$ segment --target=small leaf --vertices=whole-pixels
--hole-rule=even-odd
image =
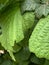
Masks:
[[[36,9],[39,5],[38,1],[39,2],[41,1],[39,0],[26,0],[22,3],[21,8],[22,13],[26,11],[31,11]]]
[[[23,47],[25,48],[21,48],[23,49],[21,50],[15,54],[16,62],[20,63],[18,62],[24,62],[22,61],[28,60],[28,59],[30,55],[30,53],[27,47]]]
[[[26,12],[25,14],[24,12],[23,19],[24,19],[23,24],[23,28],[24,32],[31,28],[34,24],[35,17],[34,12]]]
[[[42,15],[47,16],[49,13],[49,5],[43,4],[39,6],[35,11],[37,17],[40,18]]]

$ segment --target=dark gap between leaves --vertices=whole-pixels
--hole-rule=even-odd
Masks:
[[[0,36],[2,33],[2,29],[0,25]]]

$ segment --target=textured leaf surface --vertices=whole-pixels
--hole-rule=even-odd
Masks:
[[[29,48],[31,52],[35,53],[37,57],[42,58],[44,58],[49,59],[49,16],[45,18],[40,20],[39,22],[32,33],[32,34],[29,40]]]
[[[37,6],[38,8],[39,4],[37,3],[41,1],[39,0],[25,0],[22,4],[21,9],[22,13],[26,11],[31,11],[36,9]]]
[[[20,13],[20,10],[16,10],[14,9],[15,11],[12,11],[11,13],[9,13],[8,14],[6,13],[4,14],[4,17],[2,17],[2,19],[0,20],[0,25],[2,29],[2,35],[0,35],[0,38],[1,38],[0,42],[2,42],[3,40],[6,41],[7,43],[10,43],[10,45],[12,45],[13,47],[14,41],[18,42],[21,41],[25,37],[23,36],[22,22],[23,21]],[[6,36],[6,39],[5,39]],[[21,19],[19,20],[19,19]],[[7,40],[7,41],[6,40]]]
[[[33,26],[34,22],[35,16],[33,12],[26,12],[23,16],[24,21],[23,22],[23,30],[26,31]]]
[[[10,54],[10,56],[13,56],[12,52],[13,50],[12,46],[14,46],[14,44],[15,40],[17,44],[19,42],[24,38],[22,26],[22,18],[20,12],[19,8],[18,10],[17,7],[16,7],[12,9],[11,9],[5,13],[3,13],[5,14],[1,16],[0,23],[2,34],[1,36],[0,34],[0,40],[1,44]],[[20,20],[19,21],[19,19],[20,19]]]
[[[0,10],[6,6],[10,1],[11,1],[13,0],[8,1],[10,0],[0,0]]]
[[[43,4],[44,3],[49,3],[49,0],[41,0]]]
[[[35,12],[37,17],[41,17],[42,15],[47,16],[49,13],[49,5],[45,4],[44,4],[42,5],[41,5],[37,8]]]
[[[10,7],[14,5],[13,4],[15,5],[18,4],[19,1],[21,2],[22,0],[0,0],[0,10],[1,12],[5,10],[6,8],[10,6]]]

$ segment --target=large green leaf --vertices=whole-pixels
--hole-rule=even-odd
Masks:
[[[2,35],[0,35],[0,40],[1,38],[0,42],[6,41],[8,44],[9,42],[12,47],[14,45],[14,41],[16,41],[16,43],[20,42],[24,37],[23,35],[22,22],[23,21],[22,17],[20,13],[20,12],[19,8],[17,11],[16,7],[13,12],[13,9],[10,13],[9,11],[8,14],[6,13],[2,16],[4,17],[1,17],[0,21],[0,25],[2,29]],[[6,40],[5,38],[6,36]],[[20,20],[19,21],[19,19],[20,19]]]
[[[22,24],[23,19],[22,18],[19,8],[15,7],[13,9],[9,9],[9,11],[4,12],[6,13],[1,14],[0,19],[0,25],[2,33],[2,35],[0,35],[0,41],[2,46],[9,52],[11,56],[13,56],[12,53],[13,49],[12,46],[14,46],[14,42],[16,41],[16,43],[20,42],[24,37],[23,33]]]
[[[42,58],[44,58],[49,59],[49,16],[46,17],[46,18],[39,20],[38,24],[37,25],[32,33],[32,34],[29,40],[29,48],[31,52],[35,53],[37,57]]]

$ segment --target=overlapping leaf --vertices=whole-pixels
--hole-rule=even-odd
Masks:
[[[12,54],[13,48],[12,50],[12,46],[14,46],[14,42],[16,41],[16,43],[20,42],[24,37],[23,33],[22,24],[22,17],[20,13],[20,12],[19,8],[18,10],[16,6],[15,8],[11,9],[2,15],[0,17],[0,25],[2,29],[2,35],[0,35],[0,39],[1,45],[12,55],[10,56],[14,56]]]
[[[49,64],[49,60],[46,60],[44,64],[44,65],[48,65]]]
[[[21,10],[23,14],[25,11],[34,11],[36,16],[39,18],[43,16],[43,15],[46,16],[49,14],[49,0],[40,0],[42,1],[38,0],[26,0],[22,3]]]
[[[14,4],[12,3],[16,3],[14,5],[19,2],[22,2],[24,0],[0,0],[0,11],[2,11],[8,6]]]
[[[0,10],[1,10],[11,3],[12,3],[13,0],[0,0]]]
[[[23,21],[24,19],[23,23],[23,27],[24,33],[26,31],[33,26],[35,18],[35,16],[33,12],[26,12],[23,16]]]
[[[49,4],[49,0],[41,0],[43,4],[44,3]]]
[[[22,62],[28,60],[30,55],[30,52],[27,47],[22,48],[19,52],[18,52],[15,54],[16,62],[19,62],[17,63]]]
[[[45,63],[45,59],[41,58],[43,59],[41,59],[37,57],[33,54],[31,56],[31,62],[32,62],[39,65],[43,65]]]
[[[38,7],[40,8],[37,8],[35,12],[37,17],[40,18],[42,15],[47,16],[49,13],[49,5],[43,4]]]
[[[40,20],[39,22],[32,33],[32,34],[29,40],[29,48],[31,52],[35,53],[37,57],[42,58],[44,58],[49,59],[49,16],[45,18]]]
[[[0,0],[0,11],[7,3],[8,2],[10,1],[8,0]]]
[[[31,11],[36,9],[39,5],[40,0],[25,0],[22,4],[21,9],[22,13],[26,11]]]

